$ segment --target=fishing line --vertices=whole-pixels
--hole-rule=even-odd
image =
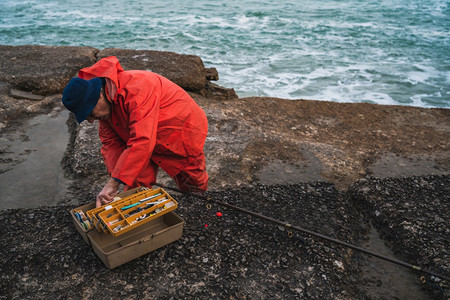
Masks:
[[[227,207],[232,209],[258,218],[274,223],[284,226],[289,230],[294,230],[298,231],[338,244],[381,259],[416,271],[428,274],[446,281],[450,281],[448,277],[420,267],[420,266],[410,264],[394,258],[389,257],[367,249],[342,241],[328,236],[281,221],[243,208],[202,195],[188,192],[175,188],[162,185],[163,184],[155,183],[155,185],[178,192],[183,194],[188,195],[204,200],[218,204],[218,205]]]

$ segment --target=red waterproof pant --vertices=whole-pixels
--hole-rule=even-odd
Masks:
[[[188,192],[205,192],[208,188],[208,175],[206,171],[206,163],[204,153],[196,157],[189,157],[189,164],[181,171],[173,177],[179,189]],[[159,168],[158,164],[155,161],[151,160],[149,165],[142,171],[136,179],[133,185],[125,189],[141,186],[150,186],[156,182],[157,175]],[[161,159],[160,155],[157,159]],[[173,162],[173,157],[170,158]]]

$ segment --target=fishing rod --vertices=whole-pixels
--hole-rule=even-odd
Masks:
[[[318,237],[326,240],[358,251],[381,259],[416,271],[425,273],[444,280],[449,281],[449,277],[434,272],[429,270],[424,269],[419,266],[413,265],[394,258],[389,257],[367,249],[342,241],[328,236],[281,221],[249,210],[218,200],[203,195],[187,192],[176,188],[165,186],[159,183],[154,183],[154,185],[164,188],[172,190],[183,194],[193,196],[200,199],[212,202],[221,206],[224,206],[243,213],[280,225],[287,227],[285,228],[296,230],[301,232],[306,233],[312,236]],[[290,237],[292,234],[290,232]]]

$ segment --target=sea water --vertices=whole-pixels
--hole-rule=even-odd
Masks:
[[[101,49],[110,47],[130,49],[148,49],[198,55],[202,58],[206,67],[217,67],[220,78],[217,84],[235,89],[239,96],[266,96],[293,99],[310,99],[346,102],[368,102],[382,104],[395,104],[425,107],[450,107],[450,2],[446,0],[329,0],[225,0],[219,1],[151,0],[80,0],[74,1],[58,0],[0,0],[0,44],[9,45],[40,44],[47,45],[91,46]]]

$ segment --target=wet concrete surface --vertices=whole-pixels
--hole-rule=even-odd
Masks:
[[[304,165],[298,165],[298,166],[282,162],[282,161],[278,160],[271,162],[260,171],[256,174],[262,184],[291,184],[299,182],[306,182],[322,180],[323,179],[320,175],[320,168],[316,171],[310,172],[308,166]]]
[[[450,171],[436,163],[436,158],[431,155],[410,155],[407,157],[398,156],[391,154],[386,154],[381,157],[371,166],[370,170],[372,176],[380,178],[393,177],[402,177],[409,176],[412,174],[420,176],[421,175],[439,175],[446,174]]]
[[[442,275],[448,278],[450,273],[450,226],[449,206],[450,202],[450,175],[434,175],[392,178],[370,178],[361,180],[352,186],[348,192],[351,196],[356,209],[364,214],[365,223],[370,222],[379,234],[380,238],[390,250],[389,252],[398,259]],[[421,299],[448,299],[450,295],[449,281],[430,275],[410,272],[416,279],[416,285],[404,280],[409,277],[403,276],[400,280],[393,276],[392,281],[399,283],[392,290],[394,291],[403,286],[409,288],[401,290],[402,294],[409,289],[414,290],[418,282],[422,283],[420,288],[427,292],[428,296]],[[376,240],[374,236],[367,230],[368,238]],[[385,265],[391,269],[396,266]],[[362,288],[367,287],[366,283]]]
[[[321,161],[310,151],[306,147],[302,147],[301,150],[304,160],[299,161],[297,164],[290,163],[277,159],[268,162],[263,168],[255,174],[259,182],[266,185],[279,184],[294,184],[300,182],[325,181],[327,180],[322,176],[323,167]]]
[[[382,299],[387,298],[417,300],[426,299],[431,296],[422,288],[422,284],[415,274],[412,273],[406,268],[381,259],[367,255],[363,255],[360,262],[361,266],[361,277],[365,282],[364,289],[368,299]],[[381,238],[377,230],[371,226],[367,241],[363,244],[364,248],[385,256],[391,258],[395,258],[393,251],[389,249]]]
[[[57,106],[51,113],[44,115],[39,115],[23,122],[10,125],[12,129],[2,135],[0,142],[0,158],[3,163],[0,175],[0,189],[1,193],[0,204],[0,209],[17,208],[32,208],[44,205],[54,205],[64,196],[69,183],[64,176],[60,163],[68,143],[69,136],[66,124],[68,112]]]

